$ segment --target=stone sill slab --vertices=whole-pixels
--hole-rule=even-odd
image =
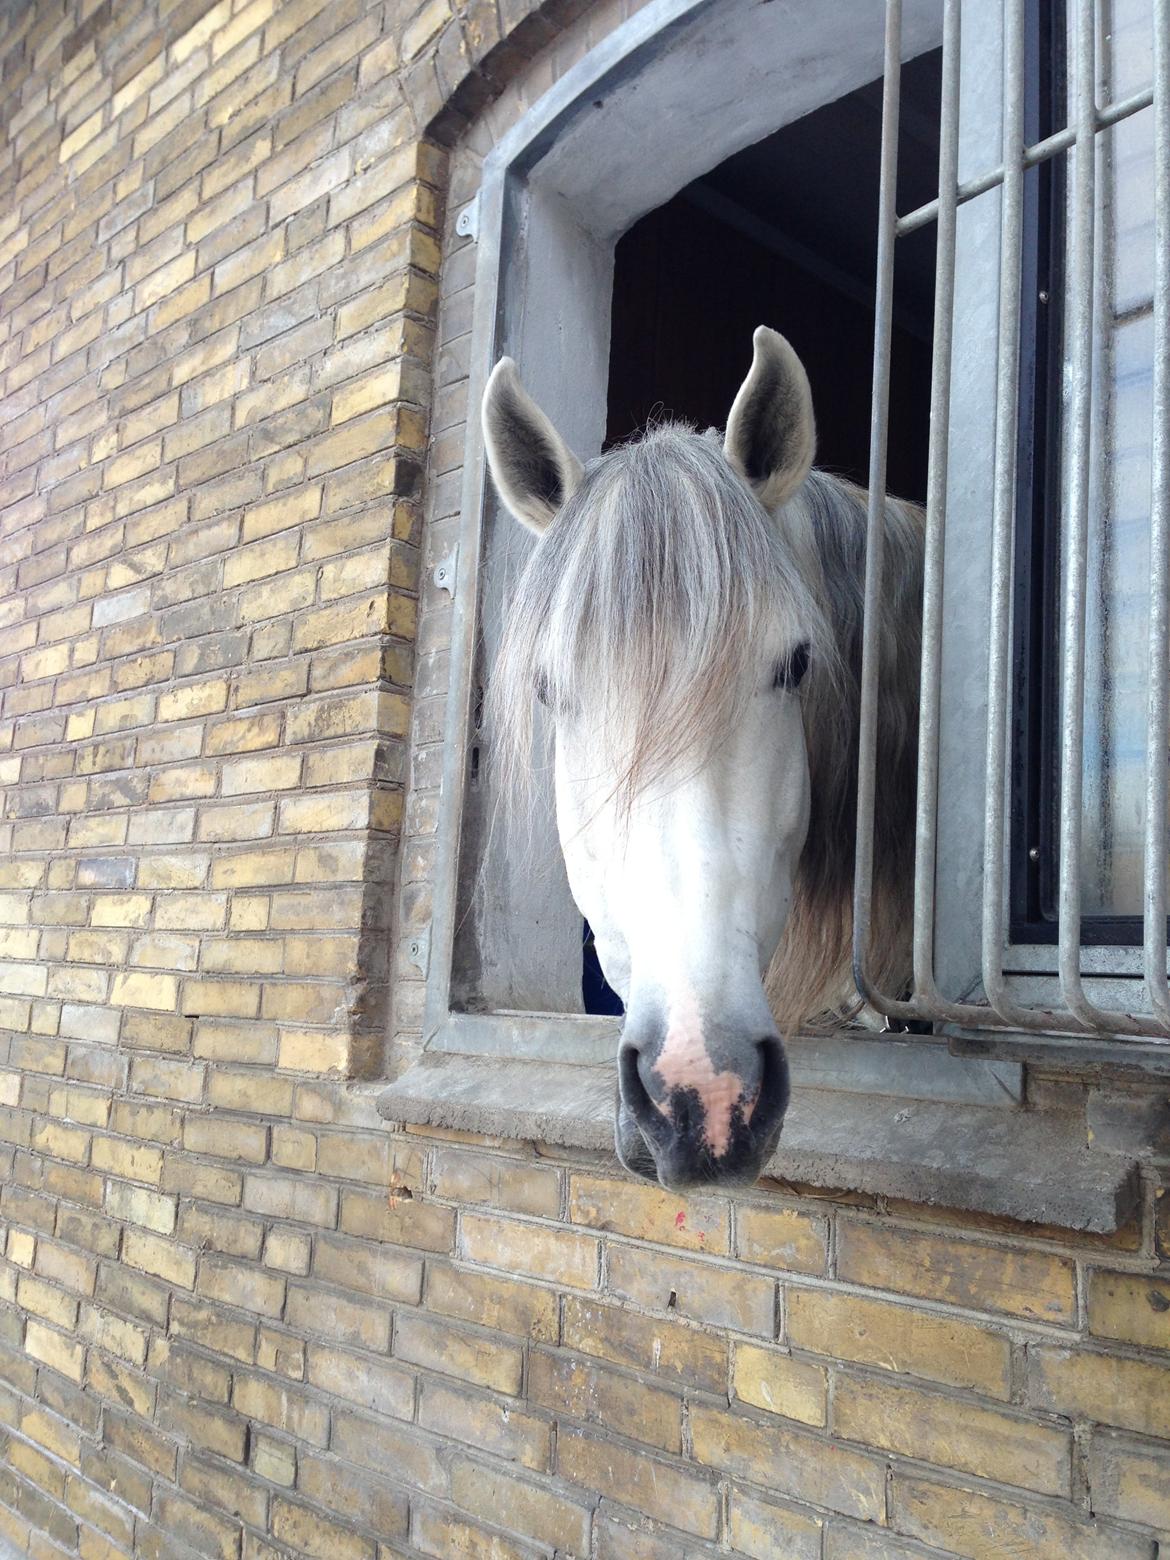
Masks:
[[[1124,1223],[1138,1201],[1138,1166],[1133,1160],[1087,1148],[1084,1123],[1072,1116],[796,1088],[777,1150],[765,1170],[768,1176],[828,1189],[860,1192],[1099,1233],[1110,1233]],[[487,1136],[612,1152],[615,1068],[431,1052],[380,1094],[378,1112],[392,1123],[463,1130]]]

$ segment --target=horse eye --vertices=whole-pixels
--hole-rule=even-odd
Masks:
[[[547,708],[551,708],[553,702],[551,685],[545,673],[538,672],[534,681],[534,694],[539,703]]]
[[[785,660],[777,667],[773,687],[793,690],[799,687],[808,669],[809,661],[809,647],[807,643],[800,643],[793,649]]]

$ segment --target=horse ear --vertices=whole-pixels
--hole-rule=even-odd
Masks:
[[[524,390],[515,362],[506,356],[499,361],[489,379],[483,398],[482,419],[489,467],[500,498],[516,518],[538,534],[543,532],[582,480],[583,467],[562,439],[551,422]]]
[[[729,463],[749,484],[766,509],[772,511],[792,497],[810,471],[815,451],[815,427],[810,389],[805,369],[788,341],[777,332],[761,325],[753,332],[753,364],[731,407],[723,447]]]

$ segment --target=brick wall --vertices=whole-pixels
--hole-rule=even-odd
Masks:
[[[386,1130],[375,1115],[376,1082],[418,1039],[419,981],[392,934],[426,920],[449,599],[423,582],[449,545],[460,475],[473,251],[452,228],[485,153],[530,101],[633,6],[432,0],[7,1],[0,10],[0,830],[0,1544],[32,1556],[367,1560],[417,1555],[667,1560],[713,1555],[879,1560],[946,1555],[1149,1560],[1170,1532],[1170,1209],[1153,1156],[1138,1217],[1105,1239],[789,1187],[686,1202],[620,1179],[609,1161],[538,1146]]]

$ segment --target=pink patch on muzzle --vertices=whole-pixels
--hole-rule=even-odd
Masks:
[[[744,1080],[732,1071],[716,1072],[704,1043],[699,1008],[689,993],[686,999],[672,1008],[670,1025],[654,1068],[668,1090],[682,1089],[695,1091],[704,1110],[704,1141],[715,1157],[723,1157],[730,1143],[732,1119],[737,1106],[742,1109],[745,1120],[750,1120],[756,1099],[744,1100]]]

